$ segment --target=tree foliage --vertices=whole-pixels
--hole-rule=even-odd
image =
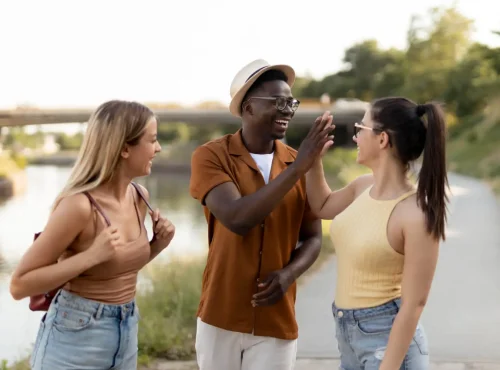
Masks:
[[[303,79],[300,86],[293,89],[298,98],[318,98],[326,92],[332,99],[343,98],[356,98],[366,101],[379,97],[394,95],[404,95],[420,103],[432,100],[438,100],[446,103],[448,108],[458,117],[463,117],[478,113],[487,105],[488,99],[500,91],[500,48],[494,48],[470,41],[474,22],[461,14],[455,7],[430,9],[427,16],[413,16],[410,21],[407,37],[407,46],[405,50],[389,49],[383,50],[375,40],[368,40],[355,44],[346,50],[343,58],[344,68],[335,74],[329,75],[320,80]]]

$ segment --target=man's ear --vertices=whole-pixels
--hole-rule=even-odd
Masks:
[[[246,102],[242,104],[242,116],[244,112],[248,113],[246,114],[253,115],[253,108],[250,102],[248,101],[246,101]]]

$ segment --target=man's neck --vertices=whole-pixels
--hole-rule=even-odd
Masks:
[[[242,130],[242,139],[245,146],[250,153],[259,154],[269,154],[273,152],[274,148],[274,140],[265,139],[261,136],[257,135],[253,135],[253,133],[246,130]]]

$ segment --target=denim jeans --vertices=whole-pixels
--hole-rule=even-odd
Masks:
[[[138,333],[138,326],[139,314],[138,309],[134,301],[121,305],[115,305],[105,304],[83,298],[61,289],[54,299],[45,317],[41,320],[39,329],[31,359],[31,366],[33,370],[68,370],[72,369],[85,370],[100,370],[109,369],[132,370],[137,369]]]
[[[336,326],[336,337],[341,357],[340,370],[378,370],[386,349],[392,325],[401,305],[401,299],[397,299],[376,307],[348,310],[338,308],[333,303],[332,308]],[[399,370],[429,370],[429,362],[428,342],[422,325],[419,323],[410,346],[402,364]]]

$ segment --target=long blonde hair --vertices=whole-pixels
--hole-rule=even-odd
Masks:
[[[113,100],[101,104],[93,113],[89,119],[87,129],[75,164],[66,185],[54,202],[53,210],[62,198],[86,191],[90,191],[111,180],[120,160],[120,156],[125,144],[136,145],[144,133],[147,124],[154,114],[148,107],[136,102]]]

